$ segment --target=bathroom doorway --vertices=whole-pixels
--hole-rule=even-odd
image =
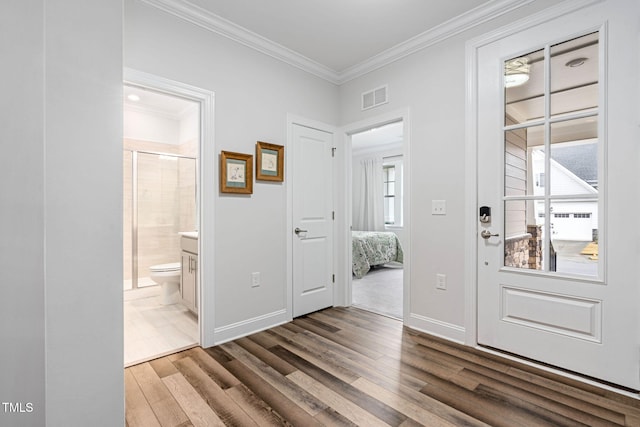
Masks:
[[[123,191],[123,266],[125,366],[129,366],[199,344],[198,299],[198,252],[199,196],[198,173],[201,124],[200,102],[132,85],[124,85]]]

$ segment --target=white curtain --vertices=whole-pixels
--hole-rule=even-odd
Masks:
[[[383,182],[382,160],[373,158],[371,159],[364,159],[360,161],[361,169],[361,184],[360,195],[354,195],[354,201],[359,200],[354,209],[354,220],[353,229],[365,231],[380,231],[384,230]]]

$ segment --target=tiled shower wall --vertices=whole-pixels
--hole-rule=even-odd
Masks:
[[[149,266],[180,261],[180,231],[196,231],[196,158],[173,157],[169,154],[193,156],[196,151],[196,141],[178,145],[172,145],[126,139],[124,146],[124,204],[123,232],[124,244],[124,277],[125,283],[131,280],[133,259],[132,246],[133,231],[132,226],[133,210],[132,151],[137,150],[167,153],[167,156],[138,152],[138,228],[138,244],[137,257],[139,281],[145,281],[149,274]]]

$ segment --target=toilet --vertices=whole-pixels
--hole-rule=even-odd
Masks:
[[[150,278],[156,283],[160,285],[160,304],[165,305],[176,304],[179,300],[179,287],[181,276],[181,265],[179,261],[174,263],[171,263],[155,265],[150,267]]]

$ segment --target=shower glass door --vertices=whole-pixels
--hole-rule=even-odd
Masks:
[[[125,153],[125,178],[128,170],[131,171],[131,187],[129,191],[125,181],[125,256],[130,252],[130,261],[125,260],[125,287],[127,282],[127,276],[131,277],[131,289],[155,284],[149,277],[149,268],[154,265],[180,262],[180,231],[192,231],[196,229],[196,162],[194,158],[175,155],[135,151]],[[127,241],[127,227],[131,229],[131,239]],[[131,201],[128,211],[127,199]],[[132,166],[127,170],[127,161]],[[130,211],[130,220],[126,215]]]

